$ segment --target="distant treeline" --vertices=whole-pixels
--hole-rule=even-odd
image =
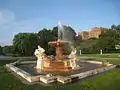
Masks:
[[[23,56],[33,56],[34,54],[34,52],[37,47],[37,45],[39,45],[43,48],[45,49],[45,53],[48,55],[55,55],[55,48],[49,45],[48,44],[49,41],[56,41],[58,38],[58,32],[57,34],[58,29],[57,27],[53,27],[51,30],[49,29],[44,28],[37,33],[19,33],[14,36],[13,41],[13,45],[11,46],[7,46],[1,47],[0,45],[0,54],[6,55]],[[64,29],[67,31],[65,32],[69,32],[68,39],[71,39],[72,41],[72,45],[76,48],[77,48],[79,54],[80,49],[81,51],[82,49],[82,53],[88,54],[89,53],[99,53],[101,49],[102,50],[106,53],[111,53],[120,52],[120,25],[112,25],[110,29],[104,28],[107,29],[106,32],[104,32],[100,35],[98,39],[94,38],[91,38],[87,40],[82,40],[81,36],[80,35],[76,36],[76,32],[75,31],[72,27],[68,26],[64,26]],[[69,45],[64,45],[64,54],[69,54],[71,50]]]

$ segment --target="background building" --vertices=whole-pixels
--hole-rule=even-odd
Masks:
[[[99,36],[102,32],[106,31],[106,29],[101,27],[100,28],[96,27],[92,28],[92,29],[89,33],[89,38],[99,38]]]
[[[89,37],[89,32],[85,31],[77,33],[82,37],[82,40],[87,40]]]
[[[101,28],[97,27],[96,27],[92,28],[93,29],[89,32],[83,31],[84,32],[80,32],[77,34],[81,35],[82,39],[85,40],[91,38],[99,38],[99,35],[103,32],[107,30],[108,30],[108,29],[100,27]]]

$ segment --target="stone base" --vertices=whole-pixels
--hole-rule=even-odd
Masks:
[[[27,80],[27,81],[32,83],[33,82],[39,82],[39,79],[41,75],[35,76],[33,76],[21,69],[15,66],[13,65],[15,64],[10,63],[12,64],[6,64],[6,67],[14,72],[18,75],[22,77]]]
[[[67,76],[55,76],[48,74],[44,75],[44,74],[35,75],[35,76],[30,74],[30,73],[25,71],[22,69],[18,67],[16,67],[16,63],[9,63],[11,64],[6,64],[6,67],[10,70],[12,71],[26,80],[31,83],[35,83],[39,82],[42,83],[40,82],[47,84],[58,82],[63,84],[74,82],[87,77],[91,76],[96,75],[102,72],[113,69],[114,68],[116,68],[116,65],[105,66],[100,68],[93,69],[88,71],[82,72],[75,74]],[[29,62],[25,61],[21,63],[23,64],[30,63],[30,60]],[[61,70],[60,69],[60,68],[55,67],[58,68],[55,70]],[[48,67],[47,71],[52,69],[49,68]],[[66,69],[61,69],[62,72],[63,71]],[[55,69],[54,67],[53,69],[54,71]],[[68,70],[70,70],[69,68]],[[66,70],[67,71],[67,68]]]
[[[44,64],[44,68],[43,66],[42,71],[43,71],[47,72],[45,71],[52,72],[66,72],[70,70],[71,68],[70,66],[69,68],[69,63],[66,61],[45,61]]]
[[[64,84],[69,83],[71,82],[71,78],[67,77],[59,76],[57,77],[57,81]]]
[[[54,76],[50,77],[45,76],[41,76],[40,79],[40,81],[47,84],[56,82],[57,80],[58,79]]]
[[[67,72],[71,70],[68,68],[45,68],[43,69],[42,70],[42,71],[47,72]]]

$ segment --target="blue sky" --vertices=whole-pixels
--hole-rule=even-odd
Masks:
[[[116,25],[120,24],[120,0],[0,0],[0,32],[1,30],[0,37],[0,44],[4,45],[5,44],[11,44],[14,35],[19,32],[37,32],[41,29],[46,27],[47,28],[51,28],[54,26],[56,26],[58,21],[60,20],[63,24],[70,25],[78,32],[85,30],[89,30],[93,27],[97,26],[98,27],[109,27],[113,24],[117,24]]]

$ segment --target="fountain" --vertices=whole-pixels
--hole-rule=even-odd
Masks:
[[[64,29],[61,23],[59,21],[58,26],[58,39],[57,41],[49,42],[47,43],[50,45],[55,47],[56,49],[56,54],[55,58],[51,58],[49,57],[48,59],[48,55],[47,57],[44,52],[45,50],[39,46],[38,45],[38,49],[35,50],[35,54],[38,59],[37,62],[36,68],[41,70],[42,71],[58,72],[67,72],[71,70],[71,69],[75,69],[75,68],[80,66],[78,65],[77,64],[76,60],[77,62],[76,53],[76,49],[73,50],[75,51],[72,51],[70,55],[66,58],[65,54],[64,56],[63,53],[63,44],[69,43],[70,42],[66,41],[63,40],[64,36]]]
[[[81,58],[80,62],[79,63],[76,54],[77,50],[71,45],[70,40],[71,39],[67,40],[69,33],[68,31],[67,33],[60,22],[58,24],[58,40],[56,41],[48,42],[48,44],[56,48],[56,56],[52,57],[45,54],[45,50],[40,46],[38,44],[38,48],[37,48],[34,53],[37,58],[37,62],[34,60],[19,60],[12,63],[6,64],[6,67],[10,70],[16,74],[20,76],[29,82],[36,83],[40,82],[47,84],[53,83],[58,82],[63,84],[68,83],[74,82],[74,80],[79,80],[87,77],[93,75],[95,75],[102,72],[112,69],[116,67],[116,65],[113,65],[107,62],[96,61],[86,60],[90,58],[84,59],[86,58]],[[63,52],[63,46],[64,44],[68,44],[71,46],[72,50],[70,54],[68,55],[64,55]],[[59,83],[55,83],[57,84]]]

